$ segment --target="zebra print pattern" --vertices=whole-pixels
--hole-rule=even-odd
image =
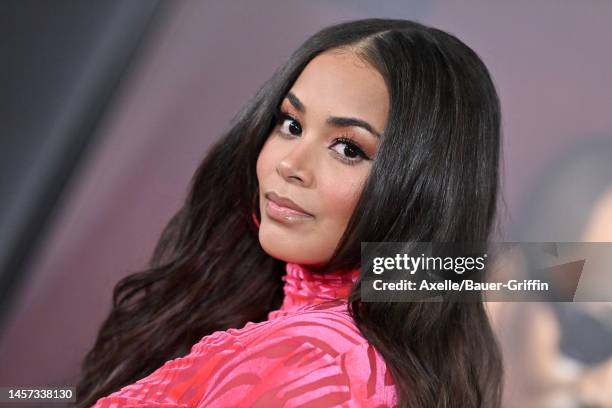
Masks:
[[[323,275],[315,274],[298,264],[287,263],[287,274],[283,277],[285,298],[280,309],[269,313],[268,320],[257,323],[249,322],[242,328],[215,332],[202,338],[186,356],[171,360],[148,376],[96,402],[93,408],[138,407],[174,408],[179,407],[373,407],[392,407],[397,405],[394,382],[381,356],[360,333],[348,312],[346,298],[353,284],[359,277],[359,270]]]

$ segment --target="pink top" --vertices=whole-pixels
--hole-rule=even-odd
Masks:
[[[337,407],[391,407],[397,405],[395,388],[391,374],[381,356],[360,333],[347,310],[347,298],[353,284],[359,278],[359,269],[343,273],[339,272],[326,275],[316,274],[297,264],[287,263],[286,274],[283,278],[285,295],[281,309],[268,313],[268,320],[257,323],[249,322],[242,328],[215,332],[204,337],[194,345],[188,355],[168,361],[148,376],[97,401],[93,408],[114,407]]]

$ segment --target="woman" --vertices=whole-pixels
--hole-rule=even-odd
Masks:
[[[496,206],[500,136],[500,104],[488,71],[477,55],[454,36],[415,22],[395,19],[366,19],[332,25],[311,36],[273,75],[233,120],[229,130],[212,148],[194,175],[188,199],[164,230],[148,270],[127,277],[115,288],[113,308],[83,364],[83,375],[77,389],[80,406],[155,406],[159,407],[224,406],[302,406],[498,407],[500,401],[502,373],[499,351],[482,303],[424,303],[360,302],[360,242],[365,241],[485,241],[489,236]]]

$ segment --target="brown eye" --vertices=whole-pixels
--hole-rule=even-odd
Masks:
[[[302,130],[299,122],[284,112],[279,112],[277,115],[277,124],[281,124],[280,129],[281,133],[285,134],[298,135],[300,134]]]
[[[364,152],[355,141],[347,137],[342,137],[337,139],[336,139],[334,143],[330,148],[332,150],[337,154],[340,159],[348,164],[353,165],[357,164],[363,160],[371,160]],[[340,148],[336,149],[337,146],[340,146]]]
[[[350,158],[354,158],[359,156],[359,153],[355,148],[348,144],[343,142],[339,142],[336,146],[339,144],[344,146],[344,147],[336,151]]]

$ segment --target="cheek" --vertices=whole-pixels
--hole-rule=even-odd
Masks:
[[[258,157],[256,165],[256,172],[258,180],[261,183],[264,178],[270,173],[274,166],[273,164],[274,162],[271,156],[272,149],[270,149],[270,145],[267,141],[262,148]]]
[[[322,199],[322,206],[327,222],[332,222],[340,227],[344,227],[351,216],[353,212],[365,183],[365,175],[358,177],[352,177],[350,181],[340,182],[331,182],[321,186],[320,195]]]

